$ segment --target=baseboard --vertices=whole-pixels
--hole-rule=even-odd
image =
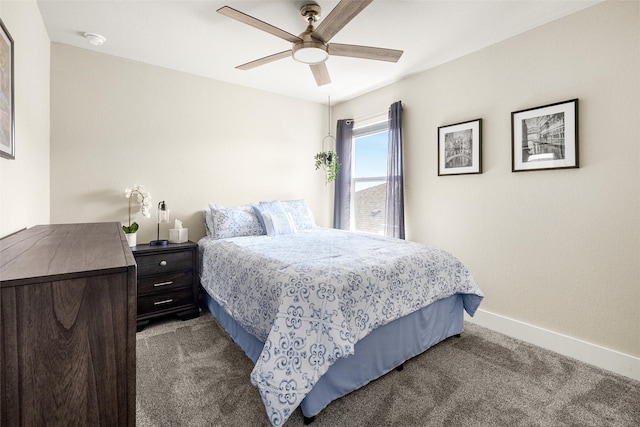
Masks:
[[[516,320],[479,309],[473,318],[465,314],[465,320],[506,335],[581,361],[618,374],[640,381],[640,358],[626,354],[535,326]]]

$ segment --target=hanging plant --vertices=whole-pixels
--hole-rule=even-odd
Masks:
[[[340,169],[340,165],[337,153],[333,151],[323,151],[316,154],[314,158],[315,160],[315,166],[316,170],[323,169],[326,175],[326,182],[329,183],[333,182],[337,177]]]

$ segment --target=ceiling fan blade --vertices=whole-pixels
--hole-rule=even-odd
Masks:
[[[227,6],[225,6],[217,10],[217,12],[258,29],[269,33],[292,43],[299,42],[303,40],[292,34],[244,13]]]
[[[322,86],[331,83],[331,80],[325,62],[317,64],[311,64],[310,67],[311,70],[318,86]]]
[[[338,32],[358,14],[374,0],[341,0],[336,6],[321,22],[312,34],[313,37],[326,43]]]
[[[399,50],[373,47],[331,43],[328,47],[329,55],[352,57],[376,60],[391,62],[397,62],[404,52]]]
[[[292,50],[289,50],[281,52],[275,54],[264,57],[235,67],[237,69],[243,70],[247,70],[255,68],[259,66],[264,65],[271,62],[288,57],[291,57],[292,53]]]

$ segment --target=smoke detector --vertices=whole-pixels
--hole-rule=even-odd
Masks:
[[[99,46],[103,45],[106,40],[107,39],[103,36],[95,33],[86,33],[85,31],[84,36],[88,41],[91,45],[98,46]]]

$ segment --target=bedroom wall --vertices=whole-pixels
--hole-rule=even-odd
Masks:
[[[152,196],[152,218],[146,219],[137,212],[135,219],[140,225],[137,242],[143,243],[156,238],[156,208],[159,201],[165,200],[171,212],[171,225],[176,217],[188,228],[190,240],[196,241],[205,234],[201,211],[210,201],[229,207],[261,200],[304,198],[308,201],[319,224],[329,225],[329,196],[320,173],[314,169],[314,154],[321,149],[322,138],[326,133],[326,106],[259,91],[53,42],[51,55],[51,222],[56,223],[99,221],[120,221],[127,224],[127,203],[123,190],[135,184],[143,184]],[[167,238],[169,226],[163,226],[160,238]]]
[[[15,160],[0,158],[0,238],[26,227],[49,222],[50,211],[49,206],[49,99],[50,85],[49,80],[50,58],[49,49],[50,43],[36,1],[2,1],[0,5],[0,16],[5,26],[14,40],[15,152]]]
[[[404,108],[406,219],[408,239],[446,247],[468,266],[487,295],[480,309],[637,357],[640,352],[640,166],[640,2],[612,2],[608,1],[358,98],[335,106],[333,118],[362,117],[383,110],[394,101],[402,100]],[[510,112],[579,97],[580,169],[511,173]],[[483,174],[437,177],[437,127],[475,119],[483,118]]]

